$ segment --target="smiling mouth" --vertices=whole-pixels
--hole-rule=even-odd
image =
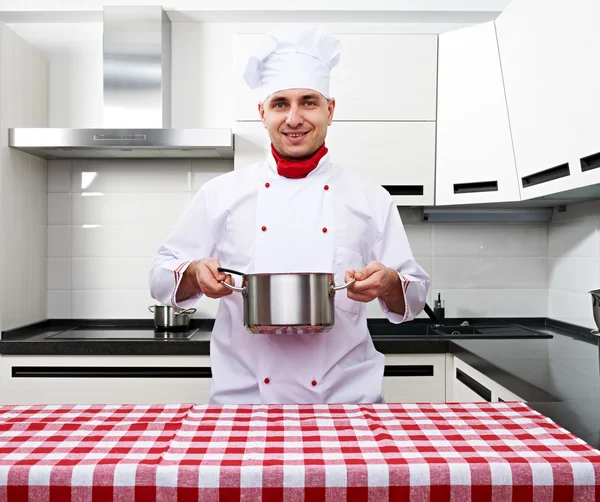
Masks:
[[[302,132],[286,133],[282,133],[286,136],[293,138],[298,138],[306,135],[307,133],[308,135],[308,131],[306,132]]]

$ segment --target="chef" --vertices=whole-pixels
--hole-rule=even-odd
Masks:
[[[243,76],[249,87],[258,91],[258,115],[271,141],[270,152],[262,162],[219,176],[203,185],[154,258],[150,272],[150,287],[153,298],[164,304],[185,308],[194,306],[202,295],[220,300],[210,343],[212,378],[210,402],[222,404],[243,403],[340,403],[381,402],[384,356],[375,350],[366,322],[366,304],[376,299],[392,324],[412,320],[423,308],[431,279],[414,260],[397,208],[389,194],[380,186],[335,163],[335,150],[330,154],[325,144],[328,127],[332,125],[336,103],[329,91],[330,73],[340,59],[340,41],[317,26],[289,25],[268,33],[247,65]],[[242,279],[217,271],[218,266],[250,273],[309,272],[334,273],[336,285],[355,278],[357,282],[335,294],[335,325],[329,332],[306,334],[252,334],[243,327],[243,296],[228,289],[220,281],[234,284]]]

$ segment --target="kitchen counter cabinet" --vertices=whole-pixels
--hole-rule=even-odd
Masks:
[[[439,34],[439,47],[436,184],[436,205],[505,202],[520,200],[515,163],[494,23],[489,22],[462,29]]]
[[[449,355],[447,360],[448,366],[448,370],[446,375],[447,381],[447,390],[446,397],[448,402],[468,402],[527,401],[513,392],[512,392],[466,363],[455,356]]]
[[[446,354],[385,354],[385,369],[383,381],[383,394],[386,402],[406,403],[423,402],[444,402],[446,398]]]
[[[210,389],[210,362],[208,356],[86,356],[50,355],[1,355],[0,360],[0,404],[92,404],[96,403],[113,404],[178,403],[186,402],[207,403]]]
[[[600,96],[598,92],[600,40],[597,35],[597,25],[600,18],[600,2],[593,0],[575,0],[571,2],[556,0],[514,0],[496,20],[498,42],[522,198],[528,199],[600,182],[600,155],[588,160],[582,172],[581,159],[600,153]]]

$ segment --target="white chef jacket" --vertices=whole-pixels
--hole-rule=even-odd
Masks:
[[[327,153],[307,178],[291,179],[279,176],[272,154],[263,162],[212,179],[201,188],[154,258],[150,272],[150,288],[152,297],[163,304],[187,308],[195,305],[201,294],[176,304],[176,291],[186,268],[192,260],[214,257],[225,267],[247,273],[306,272],[334,273],[336,285],[343,284],[345,272],[350,269],[359,270],[375,259],[398,272],[405,292],[405,315],[391,313],[380,298],[381,309],[392,323],[398,323],[413,319],[423,308],[431,279],[414,260],[397,208],[385,189],[330,161]],[[366,322],[366,304],[349,299],[345,289],[335,293],[335,326],[325,333],[292,335],[252,334],[243,326],[243,296],[235,292],[220,299],[210,343],[212,376],[210,402],[220,404],[249,403],[353,403],[382,401],[383,355],[375,350]],[[242,278],[234,275],[238,286]]]

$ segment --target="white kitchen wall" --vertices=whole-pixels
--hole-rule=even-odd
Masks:
[[[33,48],[6,26],[0,25],[0,178],[1,208],[0,263],[1,270],[0,289],[1,302],[0,329],[9,329],[46,319],[46,268],[47,178],[46,161],[8,148],[8,129],[12,127],[43,127],[47,125],[47,80],[48,64],[45,56]]]
[[[50,161],[48,173],[48,314],[49,318],[148,318],[147,306],[154,303],[148,292],[147,276],[152,257],[197,190],[209,179],[232,169],[232,162],[208,160],[158,160],[126,161],[111,160],[107,161]],[[414,255],[423,268],[433,277],[429,303],[433,306],[432,297],[440,291],[446,303],[446,315],[454,317],[493,316],[506,317],[547,315],[548,281],[548,224],[434,224],[422,223],[418,209],[402,209],[401,214]],[[206,298],[199,303],[197,317],[214,317],[219,302]],[[370,317],[383,317],[377,302],[372,302],[367,310]]]
[[[600,289],[599,250],[600,200],[567,206],[563,213],[555,209],[549,229],[549,268],[550,266],[548,300],[550,317],[578,325],[596,329],[592,313],[592,302],[589,290]]]

